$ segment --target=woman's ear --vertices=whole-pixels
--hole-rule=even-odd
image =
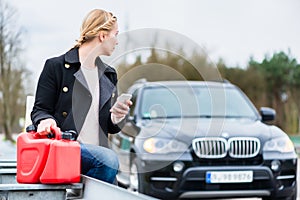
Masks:
[[[106,36],[104,32],[102,31],[100,31],[99,36],[98,35],[99,40],[101,43],[105,40]]]

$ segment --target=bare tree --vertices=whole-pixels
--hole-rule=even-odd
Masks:
[[[23,79],[25,75],[25,69],[20,61],[21,43],[20,37],[22,32],[21,29],[17,29],[14,25],[15,19],[15,10],[2,0],[0,0],[0,128],[2,128],[5,134],[5,139],[12,141],[14,141],[12,135],[12,128],[18,121],[19,117],[24,115],[24,111],[21,109],[25,104],[24,102],[25,96],[24,92]]]

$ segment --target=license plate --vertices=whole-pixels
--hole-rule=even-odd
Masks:
[[[206,173],[206,183],[243,183],[252,182],[253,180],[253,171],[209,171],[207,172]]]

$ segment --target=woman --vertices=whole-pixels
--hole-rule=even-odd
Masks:
[[[78,140],[81,145],[81,173],[109,183],[113,183],[117,174],[118,166],[118,160],[116,154],[111,150],[107,148],[108,144],[107,133],[115,133],[121,130],[119,126],[125,117],[132,102],[129,100],[125,102],[116,102],[117,92],[116,88],[117,80],[117,76],[115,70],[106,64],[98,57],[102,55],[110,56],[118,43],[117,39],[118,29],[117,19],[112,13],[98,9],[94,9],[85,18],[82,24],[80,37],[73,48],[61,56],[48,59],[45,64],[38,82],[33,110],[31,114],[31,118],[38,131],[42,134],[46,134],[50,133],[50,127],[58,127],[62,130],[75,130],[79,135]]]

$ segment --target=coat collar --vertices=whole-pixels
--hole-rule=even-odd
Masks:
[[[66,63],[71,63],[69,64],[76,63],[80,63],[79,57],[79,53],[78,48],[72,48],[72,49],[67,52],[66,51],[65,58]],[[104,63],[103,62],[100,58],[101,57],[97,57],[95,61],[95,64],[98,68],[102,74],[107,72],[110,73],[115,73],[115,70],[111,68],[111,67]]]
[[[100,57],[97,57],[95,61],[95,65],[98,67],[98,71],[100,90],[100,106],[99,104],[100,111],[104,105],[111,97],[111,96],[115,89],[115,85],[109,79],[105,74],[112,73],[116,73],[114,69],[101,61]]]
[[[95,64],[98,68],[100,72],[107,73],[105,72],[111,73],[115,73],[115,70],[108,65],[104,63],[103,62],[100,57],[97,57],[95,61]]]
[[[67,52],[66,52],[65,56],[65,60],[66,62],[71,64],[74,63],[80,63],[79,59],[79,55],[78,48],[72,48],[72,49]]]

